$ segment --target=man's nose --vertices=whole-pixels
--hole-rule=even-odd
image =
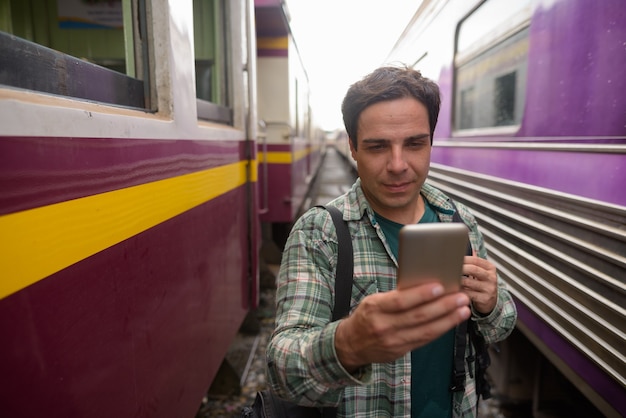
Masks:
[[[391,171],[396,172],[405,170],[408,166],[405,160],[405,156],[403,152],[401,147],[392,147],[389,158],[388,163],[388,170]]]

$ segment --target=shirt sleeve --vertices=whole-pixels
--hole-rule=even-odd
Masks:
[[[339,321],[330,323],[334,304],[334,285],[338,243],[330,215],[324,209],[311,209],[296,222],[286,243],[277,279],[276,302],[276,328],[270,339],[266,352],[268,378],[271,389],[281,397],[302,405],[338,405],[345,385],[364,384],[372,372],[366,367],[355,374],[348,373],[339,362],[335,351],[334,338]]]

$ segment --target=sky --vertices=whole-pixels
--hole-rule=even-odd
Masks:
[[[291,19],[291,30],[308,75],[312,93],[311,104],[315,120],[325,130],[343,129],[341,116],[341,102],[350,85],[384,63],[393,46],[419,7],[421,0],[285,0]]]

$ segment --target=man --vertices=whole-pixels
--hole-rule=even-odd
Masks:
[[[312,208],[296,222],[286,244],[277,281],[277,305],[276,328],[267,349],[269,385],[279,396],[303,405],[337,406],[339,417],[476,417],[477,399],[473,372],[466,372],[464,391],[450,392],[453,365],[455,327],[470,318],[488,345],[510,335],[516,320],[516,310],[510,295],[498,278],[495,266],[486,259],[487,253],[475,219],[463,204],[453,205],[446,195],[426,183],[430,162],[432,141],[440,106],[438,86],[411,68],[382,67],[351,86],[344,99],[342,110],[352,156],[357,163],[359,177],[350,191],[329,203],[340,209],[348,224],[354,247],[354,271],[350,316],[330,323],[334,301],[334,285],[338,246],[335,230],[329,214],[321,208]],[[402,225],[423,222],[450,222],[456,209],[468,228],[474,256],[465,256],[461,292],[446,294],[437,282],[400,290],[396,288],[398,233]],[[475,351],[469,343],[465,358]]]

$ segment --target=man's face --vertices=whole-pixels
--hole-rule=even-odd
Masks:
[[[412,98],[403,98],[394,100],[380,102],[366,108],[360,115],[357,130],[357,151],[350,142],[351,153],[356,162],[363,190],[372,208],[379,214],[393,221],[404,224],[417,222],[423,211],[423,205],[420,201],[419,194],[428,173],[431,153],[429,120],[427,108],[420,102]]]

